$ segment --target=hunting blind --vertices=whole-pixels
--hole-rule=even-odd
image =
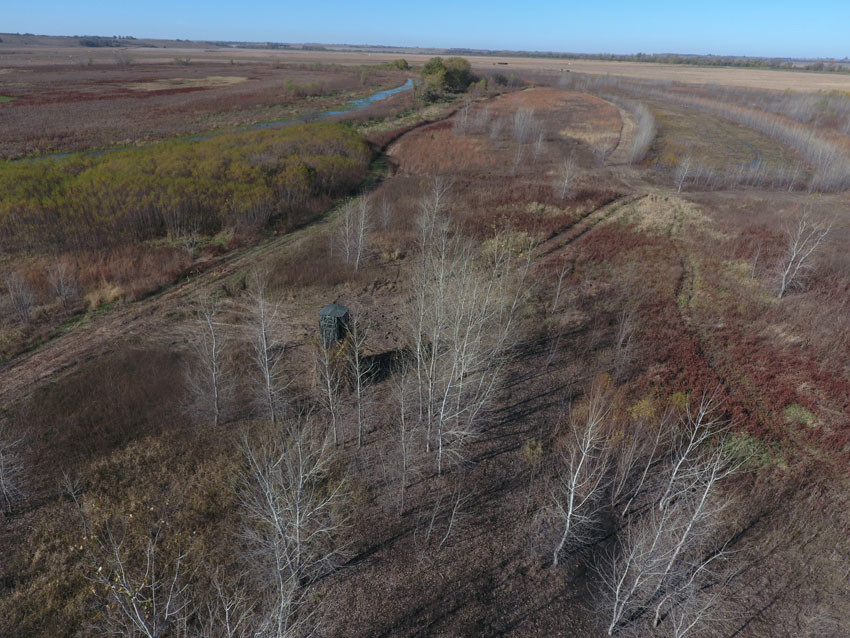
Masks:
[[[349,309],[345,306],[334,303],[327,305],[320,310],[319,315],[319,326],[321,337],[326,348],[329,347],[344,339],[346,335],[349,325],[350,317]]]

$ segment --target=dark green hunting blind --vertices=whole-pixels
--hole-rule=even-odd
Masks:
[[[348,329],[350,317],[349,309],[345,306],[333,303],[327,305],[320,310],[319,315],[319,326],[321,337],[326,348],[329,347],[344,339]]]

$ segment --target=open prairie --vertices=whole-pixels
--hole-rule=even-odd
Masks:
[[[0,326],[0,453],[12,469],[0,493],[0,636],[72,636],[128,632],[128,609],[169,636],[217,636],[286,626],[285,636],[715,636],[752,638],[848,635],[850,411],[850,160],[850,108],[844,95],[818,93],[850,80],[836,75],[507,58],[474,58],[466,90],[406,91],[333,121],[250,130],[250,124],[329,107],[419,74],[386,66],[399,57],[418,65],[427,55],[208,49],[93,49],[92,62],[57,65],[69,49],[18,48],[0,44],[0,93],[17,99],[0,105],[7,156],[65,147],[77,153],[0,164],[0,244],[4,250]],[[343,332],[319,332],[319,310],[332,302],[350,310],[346,321],[321,323]]]

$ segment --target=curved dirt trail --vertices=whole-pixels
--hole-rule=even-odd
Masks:
[[[613,106],[617,108],[622,122],[621,130],[618,143],[607,159],[606,163],[614,165],[630,164],[630,156],[636,137],[638,129],[638,124],[633,114],[627,110],[616,104],[609,102]]]

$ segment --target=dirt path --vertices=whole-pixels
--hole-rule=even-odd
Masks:
[[[231,254],[213,267],[197,275],[179,282],[158,293],[139,301],[126,304],[108,312],[90,314],[72,329],[41,346],[6,363],[0,369],[0,405],[7,405],[19,399],[49,378],[70,372],[78,366],[128,343],[157,341],[172,345],[181,340],[174,330],[176,322],[175,311],[185,309],[187,300],[223,285],[231,277],[263,262],[281,250],[310,234],[319,232],[332,222],[334,215],[328,215],[320,220],[291,233],[263,241],[258,244]]]
[[[620,197],[613,201],[585,213],[554,237],[544,242],[536,248],[535,261],[544,261],[554,254],[565,248],[593,229],[597,225],[610,217],[625,207],[634,203],[645,197],[646,193],[628,196]]]
[[[622,123],[618,144],[606,160],[608,164],[615,165],[630,164],[630,156],[638,130],[638,124],[636,119],[632,113],[616,104],[608,102],[618,109]]]

